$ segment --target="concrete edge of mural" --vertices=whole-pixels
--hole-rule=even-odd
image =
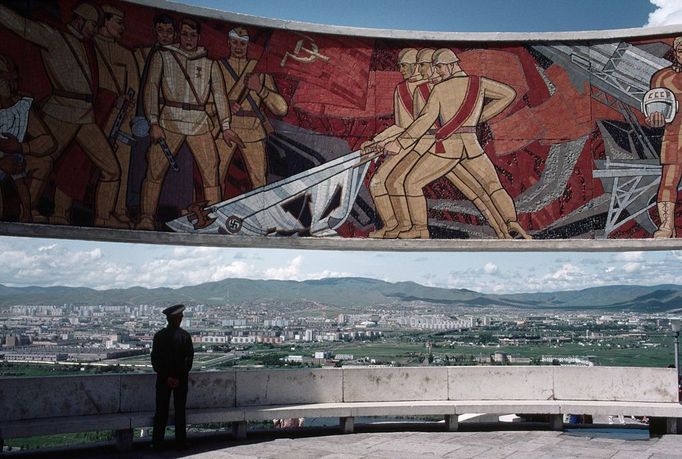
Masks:
[[[297,237],[268,238],[244,236],[227,236],[208,234],[189,234],[165,232],[111,229],[86,227],[66,227],[21,223],[0,222],[0,235],[5,236],[90,240],[94,241],[201,246],[279,249],[374,251],[505,251],[509,252],[524,251],[569,251],[573,252],[610,251],[637,251],[682,250],[682,239],[575,239],[517,240],[487,239],[470,239],[378,240],[374,239]]]
[[[450,41],[494,41],[498,42],[513,41],[522,41],[529,42],[559,40],[568,40],[577,41],[643,37],[664,34],[673,34],[682,32],[682,25],[605,30],[553,32],[446,32],[364,28],[320,24],[261,17],[223,11],[211,8],[192,6],[165,0],[125,0],[130,3],[176,11],[181,13],[239,23],[247,25],[281,29],[303,32],[378,38]]]

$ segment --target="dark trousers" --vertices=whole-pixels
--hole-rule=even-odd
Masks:
[[[180,377],[180,383],[178,387],[174,389],[170,388],[167,383],[167,377],[163,376],[157,375],[156,388],[156,407],[154,419],[153,434],[153,445],[160,445],[163,440],[168,419],[170,398],[171,392],[173,393],[175,420],[175,438],[177,443],[184,443],[186,440],[186,402],[188,390],[188,376]]]

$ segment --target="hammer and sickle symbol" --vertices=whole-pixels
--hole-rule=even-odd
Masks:
[[[200,202],[191,204],[188,208],[189,213],[187,217],[191,224],[192,222],[195,229],[201,229],[206,227],[210,225],[214,222],[216,218],[209,217],[209,210],[204,208],[208,201],[204,201]]]
[[[319,49],[314,39],[304,34],[297,34],[304,38],[303,39],[298,40],[293,52],[286,52],[280,64],[281,67],[284,67],[288,58],[290,58],[298,62],[307,63],[311,63],[318,59],[328,63],[330,58],[319,53]],[[307,40],[309,43],[309,47],[305,47],[304,44]],[[308,54],[307,56],[301,56],[302,51]]]

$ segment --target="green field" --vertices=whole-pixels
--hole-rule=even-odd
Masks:
[[[424,334],[414,334],[369,341],[310,343],[293,345],[254,345],[245,350],[244,356],[232,358],[221,352],[196,352],[194,370],[200,369],[207,362],[226,357],[223,361],[217,360],[211,369],[227,369],[235,366],[261,365],[268,367],[277,367],[286,365],[279,359],[288,355],[301,355],[311,358],[316,351],[328,351],[334,354],[352,354],[355,360],[363,359],[365,363],[408,365],[423,365],[428,357],[426,342],[431,341],[433,358],[436,363],[453,365],[472,364],[474,360],[485,360],[492,354],[498,351],[514,356],[530,358],[536,363],[542,356],[588,358],[597,366],[623,366],[666,367],[674,363],[674,354],[671,336],[651,335],[647,342],[650,346],[645,346],[635,339],[612,339],[590,344],[574,342],[570,343],[514,346],[499,346],[495,344],[454,345],[443,337]],[[152,372],[149,354],[109,361],[107,366],[37,364],[0,362],[0,377],[39,376],[134,372]],[[291,367],[297,364],[286,364]]]

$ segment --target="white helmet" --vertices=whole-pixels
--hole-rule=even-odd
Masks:
[[[418,51],[417,56],[417,63],[431,63],[432,61],[433,54],[435,53],[435,50],[430,48],[425,48]]]
[[[99,7],[89,3],[80,3],[73,11],[74,14],[86,20],[87,21],[91,21],[99,24],[102,18]]]
[[[400,51],[398,57],[398,64],[417,64],[417,50],[413,48],[405,48]]]
[[[666,88],[653,88],[646,92],[642,100],[642,111],[646,117],[649,117],[652,113],[659,112],[663,114],[666,123],[672,122],[678,110],[678,103],[672,91]]]
[[[453,51],[446,48],[442,48],[435,51],[432,57],[432,61],[434,65],[441,64],[452,64],[456,63],[460,60]]]

